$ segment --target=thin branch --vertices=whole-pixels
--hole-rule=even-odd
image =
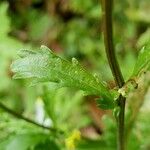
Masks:
[[[117,85],[120,89],[124,84],[124,80],[118,63],[116,58],[114,45],[113,42],[113,33],[112,16],[112,11],[113,0],[102,0],[103,4],[103,12],[104,28],[104,32],[105,48],[110,67],[114,78]],[[125,103],[125,98],[120,95],[118,99],[118,106],[120,107],[120,111],[119,116],[117,119],[118,131],[118,138],[117,142],[118,146],[118,150],[123,150],[125,149],[124,134],[124,121]]]
[[[46,129],[50,131],[56,131],[56,129],[54,128],[48,127],[40,124],[28,118],[27,118],[24,116],[14,111],[6,106],[0,102],[0,109],[1,109],[13,116],[17,118],[25,121],[31,124],[35,125],[44,129]]]

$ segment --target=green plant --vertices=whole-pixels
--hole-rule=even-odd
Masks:
[[[45,109],[49,117],[53,120],[53,125],[49,127],[42,125],[23,116],[9,109],[5,105],[1,104],[0,107],[7,112],[25,121],[47,130],[51,133],[43,133],[40,129],[36,132],[31,132],[33,126],[28,133],[26,132],[22,134],[11,137],[8,141],[4,141],[3,145],[9,141],[10,145],[6,149],[10,149],[15,145],[19,149],[24,149],[33,148],[38,149],[53,146],[53,149],[59,149],[58,140],[60,144],[63,140],[61,139],[62,135],[65,137],[69,135],[64,135],[71,127],[66,124],[62,123],[67,120],[69,112],[71,112],[72,108],[76,108],[83,94],[77,93],[70,103],[70,97],[64,96],[65,102],[60,104],[57,95],[69,95],[64,89],[63,94],[53,92],[54,89],[58,89],[62,87],[66,87],[73,88],[84,91],[85,95],[93,95],[98,96],[97,103],[100,108],[112,110],[117,122],[118,138],[117,137],[118,145],[118,150],[125,150],[125,144],[128,139],[129,133],[134,122],[136,117],[136,112],[130,112],[135,115],[131,118],[127,116],[127,124],[126,129],[124,123],[125,100],[129,98],[130,93],[134,92],[135,95],[130,98],[137,99],[138,92],[141,87],[140,83],[143,78],[145,79],[147,74],[145,74],[150,67],[150,46],[145,44],[140,53],[137,61],[135,65],[134,70],[130,78],[124,81],[115,55],[115,49],[113,45],[112,28],[112,0],[103,1],[104,21],[104,31],[105,43],[106,51],[109,63],[117,86],[113,89],[109,89],[107,85],[102,82],[96,74],[94,75],[83,68],[74,57],[71,62],[70,62],[54,54],[50,49],[45,46],[41,46],[41,48],[37,51],[22,50],[18,55],[22,58],[15,61],[11,66],[13,72],[15,73],[14,78],[19,79],[26,78],[31,79],[31,86],[40,83],[51,82],[52,90],[47,89],[47,84],[45,87],[41,96],[42,96],[45,105]],[[104,139],[100,142],[101,141],[92,142],[94,141],[83,141],[77,149],[87,149],[87,147],[95,150],[100,148],[104,149],[109,139],[110,135],[105,135]],[[142,98],[149,85],[149,80],[147,80],[147,86],[141,85],[144,89],[143,93],[140,98]],[[74,136],[73,132],[69,138],[70,146],[74,146],[74,141],[72,137]],[[56,101],[59,103],[59,109],[63,110],[62,112],[55,109]],[[63,113],[65,114],[62,118],[57,115]],[[140,107],[141,102],[139,99],[139,104],[136,108]],[[112,129],[113,125],[108,129],[108,131]],[[92,145],[87,146],[88,142]],[[38,138],[33,139],[32,136],[36,137]],[[78,126],[82,126],[79,122]],[[109,150],[112,148],[108,148]],[[132,104],[131,109],[132,111]]]

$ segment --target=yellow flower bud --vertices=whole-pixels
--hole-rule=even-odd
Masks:
[[[74,150],[75,148],[75,143],[81,139],[81,134],[79,130],[74,130],[71,134],[65,141],[65,143],[67,150]]]
[[[75,144],[73,139],[69,138],[68,137],[65,141],[65,144],[67,148],[67,150],[74,150],[75,148]]]
[[[81,138],[81,134],[79,130],[74,130],[72,134],[72,138],[75,140],[79,141]]]

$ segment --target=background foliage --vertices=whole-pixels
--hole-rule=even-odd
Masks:
[[[50,132],[46,129],[39,128],[22,120],[19,120],[8,114],[4,110],[0,109],[0,150],[11,150],[9,149],[24,150],[32,149],[39,150],[46,149],[61,150],[69,148],[66,143],[73,137],[76,130],[81,131],[81,139],[72,141],[72,145],[75,145],[75,150],[94,150],[105,149],[112,150],[116,149],[115,119],[111,114],[109,110],[107,111],[102,110],[97,107],[95,101],[99,97],[91,96],[86,96],[86,94],[73,88],[63,88],[59,89],[55,83],[51,84],[47,83],[37,85],[33,87],[28,85],[31,84],[26,80],[12,80],[13,73],[11,72],[10,67],[12,60],[18,58],[17,53],[19,49],[31,49],[36,50],[41,45],[46,45],[61,57],[70,61],[72,57],[77,58],[80,63],[92,74],[96,73],[99,78],[107,81],[108,87],[112,89],[115,85],[108,65],[104,51],[104,44],[102,32],[103,27],[102,18],[102,12],[101,3],[97,0],[19,0],[0,0],[0,19],[1,19],[0,34],[0,102],[19,113],[40,123],[46,126],[51,126],[64,132]],[[126,80],[130,77],[139,73],[139,68],[144,67],[139,64],[132,74],[135,63],[137,59],[139,50],[150,41],[150,0],[115,0],[114,17],[114,35],[115,47],[117,51],[117,55],[124,76]],[[136,95],[131,99],[127,99],[127,109],[126,114],[127,124],[131,130],[128,142],[128,149],[137,149],[148,150],[150,147],[150,130],[149,125],[150,121],[149,116],[150,115],[149,104],[150,95],[149,88],[149,73],[145,79],[141,79],[141,83],[142,87],[139,91],[140,97]],[[148,50],[146,56],[149,56]],[[142,57],[138,59],[146,59]]]

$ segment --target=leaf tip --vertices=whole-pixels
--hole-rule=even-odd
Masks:
[[[53,53],[51,49],[50,49],[46,46],[45,45],[41,45],[40,49],[44,52],[47,53]]]

